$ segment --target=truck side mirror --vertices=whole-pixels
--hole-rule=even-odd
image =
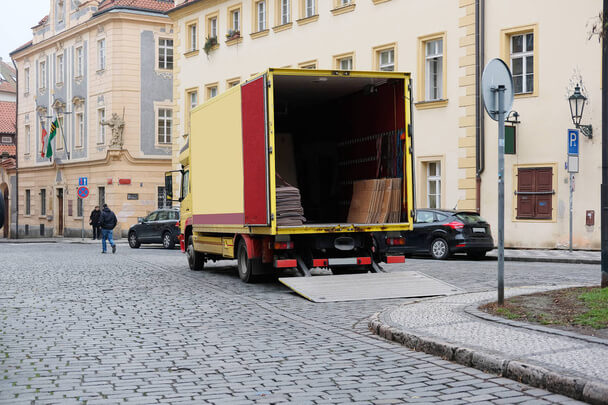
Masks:
[[[173,189],[172,172],[166,172],[165,175],[165,188],[166,200],[171,201],[173,201]]]

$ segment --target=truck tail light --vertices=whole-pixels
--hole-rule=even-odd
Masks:
[[[180,227],[180,223],[178,220],[175,225],[178,229]]]
[[[455,230],[460,230],[464,228],[464,224],[461,222],[457,221],[453,221],[444,225]]]
[[[289,241],[287,242],[274,242],[273,248],[276,250],[284,250],[293,249],[294,247],[294,243],[293,241]]]
[[[401,246],[405,245],[405,238],[401,237],[396,237],[398,238],[386,238],[386,241],[387,245],[392,246]]]

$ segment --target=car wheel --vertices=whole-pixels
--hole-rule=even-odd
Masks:
[[[131,232],[128,237],[129,246],[132,248],[139,248],[141,244],[137,237],[136,232]]]
[[[238,247],[237,254],[237,264],[239,276],[242,281],[246,283],[251,283],[256,281],[256,276],[252,273],[254,273],[254,265],[253,261],[249,258],[246,244],[244,240],[240,240]]]
[[[165,232],[164,234],[163,232],[162,241],[163,247],[166,249],[173,249],[175,245],[175,243],[172,236],[170,232]]]
[[[188,262],[190,269],[196,271],[203,270],[205,262],[205,254],[201,253],[194,250],[193,242],[193,238],[191,235],[188,239],[188,243],[186,251]]]
[[[437,238],[432,241],[430,248],[430,252],[431,256],[435,259],[442,260],[446,259],[450,255],[448,244],[446,240],[442,238]]]
[[[485,257],[487,252],[485,251],[477,251],[475,252],[467,252],[467,256],[472,259],[479,260],[484,258]]]

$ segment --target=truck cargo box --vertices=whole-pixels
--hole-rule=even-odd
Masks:
[[[408,73],[271,69],[195,108],[191,116],[189,167],[191,183],[197,182],[191,189],[192,223],[194,229],[202,232],[229,233],[233,232],[270,235],[291,234],[396,231],[409,230],[412,226],[413,201],[410,111],[410,78]]]

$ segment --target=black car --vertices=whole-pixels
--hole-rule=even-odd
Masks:
[[[139,248],[141,244],[152,243],[162,243],[164,248],[173,249],[178,240],[180,232],[179,211],[175,209],[160,209],[154,211],[144,218],[139,220],[138,224],[132,226],[129,230],[128,236],[129,246],[132,248]]]
[[[406,242],[402,247],[404,254],[429,254],[436,259],[445,259],[454,253],[465,253],[470,257],[479,259],[485,256],[488,251],[494,249],[494,243],[491,233],[490,225],[475,212],[432,209],[422,209],[416,211],[416,219],[414,223],[414,229],[403,233]]]

